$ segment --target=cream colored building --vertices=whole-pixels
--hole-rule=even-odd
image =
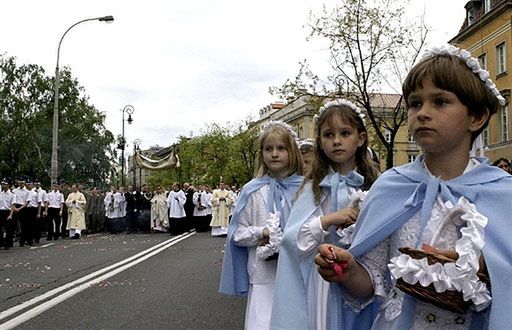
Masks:
[[[478,58],[482,67],[489,71],[491,77],[500,92],[506,98],[506,106],[491,118],[489,125],[483,135],[486,155],[492,161],[501,157],[512,159],[512,119],[510,113],[510,99],[512,83],[512,73],[508,73],[512,66],[512,0],[482,0],[480,1],[468,1],[465,7],[460,9],[466,11],[466,17],[459,32],[450,42],[459,47],[469,50],[473,56]]]
[[[286,103],[275,102],[265,107],[260,110],[258,121],[254,124],[261,128],[269,121],[274,120],[280,120],[289,124],[297,132],[299,139],[310,138],[315,138],[313,118],[317,112],[322,103],[323,98],[316,97],[308,94],[304,94]],[[394,151],[394,166],[405,164],[416,159],[421,150],[418,147],[411,138],[405,122],[398,132],[395,138]],[[382,117],[387,119],[384,115],[392,110],[400,100],[400,95],[396,94],[375,94],[372,100],[372,106],[375,112],[380,112]],[[369,145],[378,152],[381,163],[381,168],[383,171],[386,167],[385,150],[367,119],[367,128],[369,132]],[[386,137],[390,136],[385,134]]]

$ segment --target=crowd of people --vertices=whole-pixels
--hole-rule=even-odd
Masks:
[[[408,113],[408,125],[423,153],[414,162],[381,172],[369,147],[364,113],[349,100],[339,99],[323,104],[314,120],[316,139],[299,141],[293,129],[282,121],[270,121],[260,133],[257,174],[240,192],[221,183],[213,192],[210,187],[173,184],[167,192],[160,185],[152,192],[144,185],[141,191],[114,187],[104,195],[94,190],[82,193],[75,184],[66,198],[55,185],[50,193],[45,193],[38,183],[19,182],[11,192],[8,181],[3,181],[0,208],[2,228],[15,218],[20,227],[19,245],[38,243],[45,222],[49,240],[56,239],[67,230],[70,238],[78,239],[84,230],[118,232],[170,232],[173,236],[193,229],[227,237],[220,286],[220,293],[247,297],[245,329],[416,329],[437,328],[460,329],[506,329],[512,324],[510,285],[508,277],[512,272],[511,221],[512,179],[509,159],[499,158],[491,165],[486,157],[477,157],[472,149],[491,118],[505,102],[487,73],[467,51],[450,46],[431,49],[411,70],[403,83],[403,94]],[[438,297],[445,292],[451,292],[463,302],[455,303]],[[13,230],[10,226],[4,245],[12,246]],[[418,255],[446,262],[430,264]],[[410,288],[415,285],[425,288],[421,293]]]
[[[229,226],[219,291],[224,294],[247,297],[245,328],[259,330],[358,329],[505,329],[512,324],[510,285],[508,277],[512,272],[512,225],[510,221],[512,194],[512,179],[509,160],[501,158],[492,166],[487,158],[478,155],[475,146],[481,145],[481,134],[491,118],[506,102],[488,75],[467,51],[451,46],[432,48],[410,71],[403,84],[403,95],[408,114],[408,125],[423,153],[413,162],[381,173],[368,146],[368,134],[363,112],[349,100],[335,99],[323,105],[314,119],[315,140],[297,142],[297,135],[288,124],[273,120],[264,126],[259,138],[259,167],[255,176],[241,191]]]
[[[130,185],[126,188],[112,186],[109,191],[103,192],[97,188],[85,189],[79,184],[64,184],[54,183],[48,191],[42,188],[39,180],[28,180],[20,177],[12,183],[6,177],[1,181],[2,187],[0,194],[0,248],[11,249],[17,240],[19,247],[38,245],[43,235],[47,242],[61,238],[79,239],[85,233],[95,233],[108,232],[112,234],[123,233],[137,233],[166,232],[177,235],[193,229],[199,232],[208,232],[211,228],[213,236],[226,236],[230,217],[239,193],[235,186],[229,187],[222,182],[213,190],[207,185],[201,185],[196,188],[188,183],[183,184],[183,189],[175,182],[166,192],[161,185],[152,190],[145,183],[139,190]]]

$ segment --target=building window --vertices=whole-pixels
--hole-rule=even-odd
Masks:
[[[482,69],[487,70],[487,55],[488,54],[484,53],[478,57],[478,60],[480,65]]]
[[[501,116],[501,125],[502,133],[501,131],[502,142],[505,142],[509,140],[509,122],[508,109],[508,105],[503,108],[502,107]]]
[[[483,145],[486,146],[488,146],[490,144],[489,139],[489,127],[486,127],[482,132]]]
[[[409,163],[414,162],[416,160],[417,156],[416,154],[408,154],[408,159]]]
[[[468,25],[469,25],[473,24],[476,19],[476,12],[475,8],[472,7],[467,10],[467,19]]]
[[[484,0],[484,13],[486,13],[490,11],[491,9],[491,0]]]
[[[409,143],[413,143],[415,142],[414,137],[409,130],[408,135],[408,141]]]
[[[496,71],[497,69],[497,75],[506,72],[506,48],[505,41],[497,46],[496,47],[496,60],[497,66]]]
[[[386,129],[385,128],[384,135],[385,141],[389,143],[391,142],[391,131],[390,131]]]

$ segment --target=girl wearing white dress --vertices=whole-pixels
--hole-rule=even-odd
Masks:
[[[220,287],[220,292],[233,295],[247,295],[247,303],[245,325],[245,329],[269,329],[271,311],[279,248],[282,232],[286,227],[287,217],[297,190],[302,182],[302,162],[296,141],[296,135],[288,124],[276,121],[268,123],[264,128],[259,139],[259,166],[255,178],[243,188],[231,221],[228,234]]]

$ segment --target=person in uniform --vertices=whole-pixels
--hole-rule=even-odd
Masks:
[[[29,220],[27,216],[27,208],[29,201],[30,197],[30,193],[25,184],[25,179],[21,178],[18,182],[18,188],[14,189],[13,192],[15,195],[15,210],[14,208],[16,222],[18,223],[20,228],[19,243],[20,247],[24,247],[25,243],[32,245],[31,237],[30,232]]]
[[[59,185],[56,181],[52,186],[52,190],[47,195],[48,201],[45,206],[45,211],[47,215],[47,235],[46,240],[50,241],[51,239],[57,240],[61,233],[61,220],[63,213],[64,206],[65,202],[63,193],[59,192]]]
[[[46,211],[46,207],[48,200],[47,196],[47,192],[41,187],[41,183],[39,179],[34,179],[34,186],[33,191],[37,194],[39,202],[37,209],[37,214],[34,225],[34,239],[35,243],[39,243],[41,236],[42,232],[44,232],[46,228],[46,218],[47,216]]]
[[[2,189],[0,193],[0,247],[3,247],[7,250],[13,246],[14,232],[15,228],[14,223],[14,217],[13,219],[15,204],[15,196],[10,190],[8,179],[4,178],[1,182]],[[5,240],[4,237],[4,231],[5,233]]]
[[[40,207],[40,202],[38,193],[33,189],[33,183],[30,179],[26,181],[26,188],[28,191],[28,203],[25,212],[24,226],[22,226],[22,231],[25,238],[25,242],[30,246],[34,243],[38,243],[39,241],[36,236],[36,229],[38,218],[38,210]]]

